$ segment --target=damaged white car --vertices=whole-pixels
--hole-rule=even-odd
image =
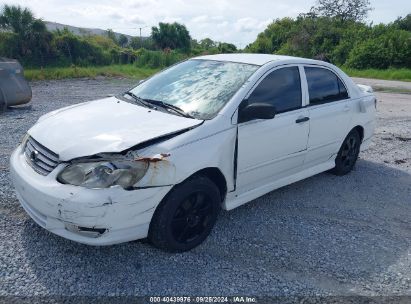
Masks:
[[[256,54],[227,54],[197,57],[175,65],[157,74],[122,95],[76,105],[46,114],[28,131],[27,135],[11,157],[11,173],[18,197],[25,210],[39,225],[60,236],[82,243],[94,245],[108,245],[147,237],[157,247],[171,251],[189,250],[202,243],[212,230],[220,209],[230,210],[275,189],[327,170],[339,175],[347,174],[354,166],[360,151],[368,146],[374,130],[376,100],[369,87],[355,85],[351,79],[335,66],[319,61],[283,56]]]

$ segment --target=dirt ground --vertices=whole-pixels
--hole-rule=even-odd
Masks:
[[[410,83],[355,79],[357,82],[374,86],[378,100],[378,124],[371,148],[362,153],[354,171],[342,178],[323,173],[269,193],[230,212],[222,212],[212,233],[205,243],[190,252],[179,254],[171,254],[160,251],[141,241],[99,248],[78,244],[54,235],[36,225],[26,214],[17,201],[9,176],[8,158],[25,133],[41,115],[58,108],[120,92],[132,86],[135,81],[126,79],[81,79],[33,82],[33,100],[31,106],[11,109],[0,116],[0,296],[7,300],[11,296],[76,296],[185,295],[217,295],[296,296],[308,297],[320,295],[345,296],[349,295],[378,296],[411,295],[411,92]]]
[[[411,82],[407,82],[380,80],[357,78],[353,79],[358,83],[372,86],[376,90],[378,115],[378,122],[372,146],[364,153],[362,157],[369,155],[390,166],[403,169],[410,172],[411,168]]]

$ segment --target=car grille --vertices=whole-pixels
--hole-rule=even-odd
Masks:
[[[26,160],[29,165],[38,173],[45,176],[47,175],[55,169],[59,163],[59,156],[36,141],[31,137],[29,137],[25,145],[24,150]]]

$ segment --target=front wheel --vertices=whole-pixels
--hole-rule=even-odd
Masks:
[[[196,176],[176,186],[159,205],[155,212],[151,222],[148,237],[152,244],[158,248],[173,252],[177,252],[188,251],[202,243],[210,233],[216,221],[221,206],[221,197],[219,189],[211,180],[204,176]]]
[[[358,131],[354,129],[348,134],[343,143],[337,155],[335,162],[336,165],[330,172],[336,175],[344,175],[350,172],[353,168],[357,160],[360,151],[361,139]]]

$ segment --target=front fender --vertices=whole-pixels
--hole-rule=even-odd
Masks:
[[[134,186],[140,188],[153,187],[174,185],[176,182],[176,168],[175,164],[168,159],[171,154],[161,154],[151,157],[140,157],[135,160],[139,161],[143,160],[148,162],[149,166],[145,176]]]
[[[226,181],[228,191],[233,190],[235,181],[234,172],[235,156],[235,150],[237,131],[236,127],[230,124],[222,128],[219,126],[215,127],[211,125],[208,128],[206,133],[202,126],[163,142],[158,143],[143,150],[138,151],[139,159],[143,159],[150,162],[149,168],[145,176],[135,187],[145,187],[174,185],[182,182],[190,176],[203,169],[210,168],[218,168],[223,175]]]

